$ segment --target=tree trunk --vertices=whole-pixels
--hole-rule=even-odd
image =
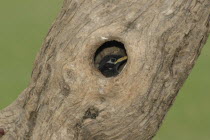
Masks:
[[[34,140],[143,140],[150,140],[156,133],[160,126],[163,119],[191,70],[200,52],[208,37],[210,29],[210,0],[65,0],[62,10],[49,32],[35,62],[30,85],[23,92],[14,103],[0,112],[0,128],[4,129],[5,133],[0,139],[3,140],[25,140],[29,139]],[[101,74],[94,63],[97,50],[103,43],[114,40],[123,43],[128,57],[127,63],[119,75],[108,78]],[[107,50],[103,50],[106,55]]]

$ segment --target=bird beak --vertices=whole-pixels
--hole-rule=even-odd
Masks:
[[[123,61],[127,60],[127,58],[129,57],[125,56],[120,58],[113,64],[116,64]]]

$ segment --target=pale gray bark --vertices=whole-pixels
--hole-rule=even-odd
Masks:
[[[18,98],[15,102],[5,109],[0,112],[0,128],[5,129],[5,135],[0,138],[2,140],[14,140],[12,139],[24,140],[28,139],[35,140],[103,140],[150,140],[156,133],[163,119],[181,87],[189,74],[209,34],[210,29],[209,25],[210,21],[210,0],[65,0],[62,10],[49,32],[35,62],[33,71],[31,81],[28,87]],[[115,40],[120,41],[125,44],[128,56],[128,61],[121,74],[116,77],[110,78],[105,77],[94,67],[93,56],[99,45],[109,40]]]

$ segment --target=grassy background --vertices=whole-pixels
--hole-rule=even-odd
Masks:
[[[1,0],[0,3],[0,109],[4,108],[17,98],[18,95],[26,88],[29,81],[34,59],[45,37],[47,32],[59,11],[62,4],[62,0],[16,0],[12,1],[6,0]],[[173,106],[166,117],[163,125],[154,140],[209,140],[210,138],[210,86],[210,38],[208,42],[205,46],[199,59],[190,76],[178,96]]]

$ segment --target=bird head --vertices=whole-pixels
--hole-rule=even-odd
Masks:
[[[115,76],[119,74],[119,69],[121,65],[125,62],[126,62],[127,58],[127,56],[115,55],[108,55],[106,56],[100,61],[99,66],[100,67],[98,67],[101,72],[104,76],[109,77]]]

